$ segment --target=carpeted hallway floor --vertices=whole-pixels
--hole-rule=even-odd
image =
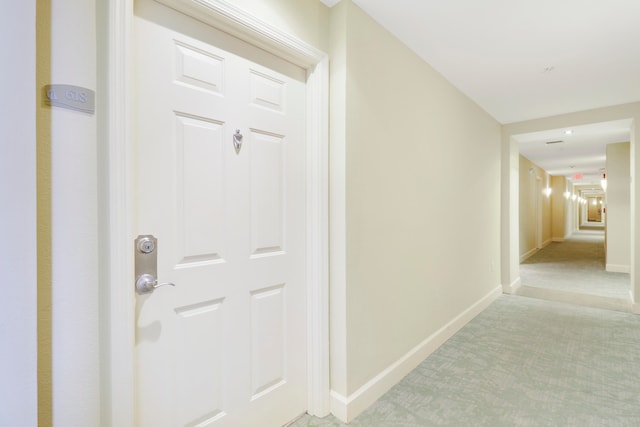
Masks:
[[[594,307],[613,309],[627,312],[631,310],[630,291],[630,274],[605,271],[604,233],[600,231],[579,231],[564,242],[550,244],[527,259],[520,266],[520,277],[522,286],[517,293],[524,296],[567,302]]]
[[[521,265],[522,293],[539,299],[503,295],[469,323],[373,405],[348,425],[357,427],[489,426],[640,426],[640,316],[622,312],[629,297],[629,274],[605,273],[602,238],[598,233],[584,232],[565,242],[547,246]],[[335,427],[347,425],[331,416],[321,419],[305,415],[293,423],[293,427]],[[553,299],[593,306],[611,306],[615,311],[545,300]]]
[[[640,426],[640,316],[625,313],[516,296],[503,295],[456,334],[372,406],[348,425],[358,427],[487,426]],[[297,427],[335,427],[346,425],[331,416],[321,419],[306,415],[291,425]]]

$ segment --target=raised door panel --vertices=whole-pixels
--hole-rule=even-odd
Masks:
[[[274,390],[285,382],[286,352],[286,333],[285,322],[286,314],[285,285],[281,284],[251,292],[251,387],[252,399],[256,399]]]
[[[280,253],[284,250],[284,204],[286,200],[284,184],[286,177],[285,161],[286,147],[283,136],[274,135],[256,130],[251,130],[250,139],[250,204],[251,226],[251,255],[256,256]]]
[[[183,264],[222,261],[224,257],[225,235],[225,220],[224,197],[225,179],[223,148],[223,136],[224,124],[208,118],[194,117],[179,112],[176,117],[176,134],[177,222],[176,226],[181,253],[177,264]]]
[[[190,427],[209,425],[226,416],[224,365],[223,353],[214,349],[224,345],[224,334],[225,314],[224,299],[217,299],[187,306],[179,307],[174,310],[177,317],[176,322],[176,340],[174,345],[175,357],[175,382],[178,388],[177,393],[178,400],[179,424]]]

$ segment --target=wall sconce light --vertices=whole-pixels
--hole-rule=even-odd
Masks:
[[[552,188],[548,187],[546,187],[543,191],[543,192],[547,198],[549,198],[552,192]]]
[[[577,195],[576,194],[572,194],[571,197],[572,201],[575,201],[577,199]]]
[[[607,188],[607,184],[606,173],[605,174],[604,172],[603,177],[600,182],[602,188],[606,193]]]
[[[571,195],[572,194],[568,191],[565,191],[563,194],[564,198],[568,200]]]

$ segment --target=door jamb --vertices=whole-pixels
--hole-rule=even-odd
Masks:
[[[101,274],[101,282],[107,289],[108,300],[101,304],[104,313],[102,331],[106,345],[102,352],[106,365],[102,377],[103,397],[102,425],[129,427],[135,426],[134,337],[135,309],[133,286],[133,266],[131,252],[133,233],[131,211],[134,207],[132,190],[134,157],[131,115],[133,111],[129,94],[134,84],[132,69],[133,61],[132,43],[133,34],[134,0],[110,0],[109,5],[108,32],[109,41],[107,84],[108,89],[109,157],[106,180],[109,188],[106,198],[109,203],[108,221],[108,271]],[[329,139],[328,126],[329,60],[325,53],[242,10],[225,0],[155,0],[188,15],[194,16],[215,28],[220,29],[304,68],[307,72],[306,92],[307,194],[306,207],[307,237],[308,379],[308,413],[321,416],[328,415],[330,406],[329,360],[328,229],[328,183],[329,179],[328,156]]]

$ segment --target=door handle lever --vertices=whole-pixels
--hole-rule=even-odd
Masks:
[[[139,294],[144,294],[151,293],[157,288],[164,286],[170,286],[174,287],[177,286],[173,283],[158,283],[157,279],[153,275],[149,274],[141,274],[136,281],[136,292]]]

